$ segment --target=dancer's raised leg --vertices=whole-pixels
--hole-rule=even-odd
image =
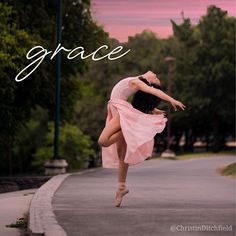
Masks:
[[[118,113],[113,117],[105,127],[102,132],[99,138],[98,142],[100,146],[107,147],[116,142],[122,137],[122,135],[120,123],[120,118]]]

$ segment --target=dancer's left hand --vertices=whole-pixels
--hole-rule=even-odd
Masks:
[[[185,110],[186,106],[184,104],[177,100],[173,100],[172,102],[171,100],[171,105],[172,105],[175,111],[177,111],[177,107],[182,108],[180,109]]]

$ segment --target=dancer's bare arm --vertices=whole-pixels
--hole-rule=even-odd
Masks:
[[[144,92],[149,93],[161,98],[162,99],[167,101],[171,103],[171,104],[176,111],[178,106],[179,107],[183,110],[187,107],[179,101],[173,98],[162,91],[162,90],[151,87],[146,84],[138,79],[135,79],[130,81],[130,85],[134,88],[140,90]]]

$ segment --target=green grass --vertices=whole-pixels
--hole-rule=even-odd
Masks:
[[[215,157],[223,155],[235,155],[236,157],[236,153],[233,151],[222,151],[224,152],[215,153],[211,152],[195,153],[188,153],[175,156],[177,157],[168,158],[156,157],[152,159],[161,159],[178,160],[186,160],[196,158],[213,157]]]
[[[30,236],[30,235],[27,229],[28,227],[29,216],[29,212],[27,212],[23,214],[24,216],[20,218],[18,218],[15,222],[8,225],[4,225],[7,227],[12,228],[18,228],[19,232],[19,236]]]
[[[232,176],[236,177],[236,162],[232,163],[223,168],[221,172],[222,174],[223,175],[228,176]]]
[[[6,225],[6,227],[15,228],[27,228],[27,220],[26,219],[22,217],[22,218],[17,219],[17,221],[13,223],[9,224],[11,225]]]

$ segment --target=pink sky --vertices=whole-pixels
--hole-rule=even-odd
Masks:
[[[181,23],[181,12],[183,11],[185,17],[189,17],[193,24],[197,24],[200,17],[206,14],[207,6],[211,5],[215,5],[227,11],[230,16],[236,16],[236,0],[198,0],[196,1],[186,0],[127,0],[92,0],[92,13],[93,17],[98,23],[104,27],[105,31],[109,32],[110,37],[117,38],[120,42],[124,42],[128,40],[128,36],[132,36],[146,29],[150,30],[156,33],[157,36],[161,38],[166,38],[172,34],[172,29],[170,19],[173,19],[176,23]]]

